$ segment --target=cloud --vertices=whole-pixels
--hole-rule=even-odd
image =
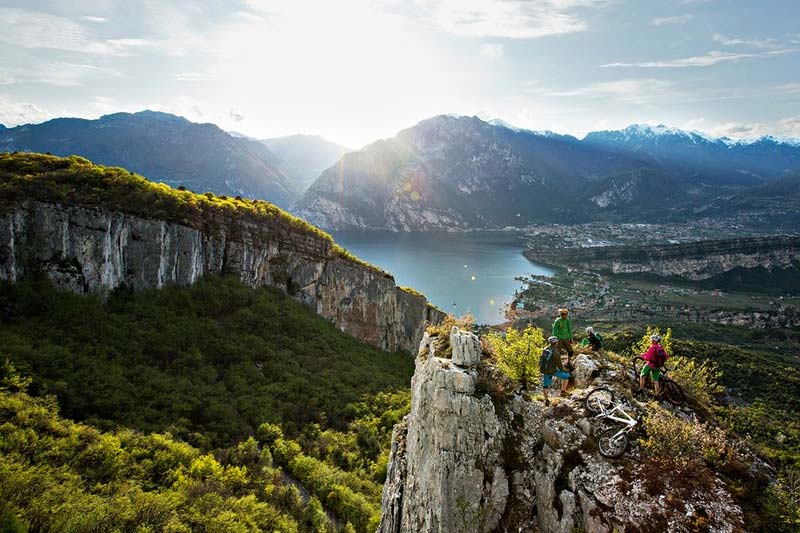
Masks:
[[[720,136],[725,136],[737,138],[755,138],[766,135],[781,135],[800,138],[800,115],[797,115],[784,118],[772,123],[758,122],[747,123],[739,122],[731,122],[717,126],[711,130],[713,134]]]
[[[185,72],[181,73],[177,73],[173,75],[173,79],[177,81],[197,82],[214,81],[220,81],[222,78],[219,76],[214,74],[201,72]]]
[[[479,51],[480,56],[492,60],[499,59],[504,57],[504,48],[502,44],[494,43],[485,43],[480,46]]]
[[[443,31],[458,35],[482,37],[502,37],[514,39],[526,39],[585,31],[589,24],[574,11],[578,8],[595,7],[607,5],[610,0],[539,0],[535,1],[517,0],[418,0],[417,5],[422,8],[423,15],[436,27]]]
[[[793,48],[754,53],[734,53],[722,51],[713,51],[701,56],[695,56],[671,60],[640,62],[630,63],[618,62],[600,65],[601,68],[625,68],[629,67],[648,68],[672,68],[705,67],[712,66],[724,62],[737,62],[744,59],[755,58],[762,58],[782,55],[798,51],[800,48]]]
[[[604,98],[611,98],[632,103],[644,104],[662,100],[667,94],[672,85],[664,80],[650,79],[625,79],[595,83],[585,86],[572,89],[546,92],[545,95],[559,97]]]
[[[693,14],[686,14],[684,15],[680,15],[664,17],[658,17],[651,20],[651,25],[656,26],[661,26],[673,24],[682,24],[687,22],[693,18]]]
[[[50,113],[32,103],[24,102],[19,102],[0,96],[0,124],[11,127],[23,124],[42,122],[52,117]]]
[[[107,22],[108,19],[106,17],[94,16],[86,15],[88,16],[83,16],[81,17],[82,19],[90,22],[99,23],[103,23]]]
[[[770,39],[759,40],[753,39],[741,39],[728,37],[718,33],[715,33],[712,38],[716,42],[726,46],[746,45],[766,49],[777,49],[781,47],[775,43]]]
[[[239,122],[243,121],[245,118],[245,116],[234,109],[230,109],[228,113],[229,115],[234,121]]]
[[[124,55],[127,49],[133,47],[140,47],[151,43],[142,39],[128,39],[124,38],[107,40],[93,38],[80,24],[67,18],[31,10],[15,8],[0,8],[0,26],[4,28],[0,35],[0,42],[28,49],[49,49],[98,55]]]

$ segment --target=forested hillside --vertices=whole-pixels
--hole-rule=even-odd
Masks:
[[[35,399],[6,384],[1,401],[3,456],[0,485],[9,512],[33,530],[87,531],[99,524],[113,524],[126,531],[147,525],[151,530],[244,531],[269,528],[283,531],[324,531],[332,522],[321,512],[320,501],[343,528],[348,522],[359,531],[367,531],[378,517],[390,429],[408,409],[408,386],[414,363],[407,355],[382,352],[344,334],[308,309],[273,289],[251,289],[235,279],[211,277],[190,288],[175,287],[137,293],[117,291],[106,301],[55,290],[46,283],[3,284],[0,294],[0,356],[18,369],[13,374],[32,378],[26,389]],[[303,484],[302,490],[277,469],[277,465]],[[305,489],[315,498],[306,505]]]

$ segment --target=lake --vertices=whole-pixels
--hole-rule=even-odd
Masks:
[[[496,324],[504,321],[503,308],[513,297],[514,293],[522,285],[513,278],[532,274],[552,275],[553,271],[549,268],[529,261],[521,254],[525,244],[517,234],[509,232],[426,233],[355,232],[334,232],[335,241],[359,257],[392,273],[399,285],[409,286],[425,294],[431,302],[447,312],[454,312],[459,316],[470,310],[479,323]]]

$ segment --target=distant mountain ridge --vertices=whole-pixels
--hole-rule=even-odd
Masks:
[[[334,166],[326,170],[297,203],[296,210],[302,216],[327,229],[383,229],[406,231],[502,227],[544,222],[581,222],[605,217],[646,218],[650,201],[660,201],[659,218],[724,196],[780,178],[788,171],[800,168],[800,142],[769,137],[753,141],[732,141],[660,126],[632,126],[624,130],[590,133],[583,139],[554,133],[525,130],[498,120],[487,122],[475,117],[441,115],[423,121],[392,138],[377,141],[356,152],[345,154]]]
[[[0,151],[49,152],[59,156],[80,155],[104,165],[121,166],[143,175],[154,181],[161,181],[173,186],[184,186],[194,191],[264,199],[286,208],[299,195],[296,187],[277,165],[277,157],[262,143],[232,136],[213,124],[198,124],[172,114],[150,111],[143,111],[135,113],[115,113],[92,120],[72,118],[60,118],[34,125],[25,125],[0,130]]]
[[[669,128],[663,125],[654,126],[635,124],[621,130],[591,132],[584,137],[583,142],[602,146],[614,150],[624,150],[683,173],[695,174],[698,180],[711,185],[753,185],[779,177],[789,170],[800,168],[800,139],[765,136],[750,140],[736,140],[725,137],[715,137],[698,132]]]
[[[292,181],[300,192],[305,191],[320,175],[325,170],[334,164],[346,153],[352,151],[348,148],[332,142],[318,135],[297,134],[288,136],[267,139],[261,140],[277,158],[277,164],[281,169]]]

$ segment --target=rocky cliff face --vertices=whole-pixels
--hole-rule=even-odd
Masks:
[[[610,374],[588,354],[576,358],[576,392],[550,408],[516,393],[502,397],[492,392],[496,378],[490,366],[480,360],[480,350],[475,336],[455,330],[451,333],[452,359],[437,356],[438,338],[423,337],[412,385],[412,409],[406,420],[396,426],[382,504],[383,513],[379,533],[526,531],[559,532],[666,531],[693,532],[700,516],[709,531],[743,531],[742,513],[723,483],[715,476],[702,486],[673,487],[667,474],[654,484],[636,449],[629,451],[631,458],[612,462],[599,455],[591,437],[592,425],[581,405],[586,386],[611,385]]]
[[[636,247],[630,246],[615,246],[584,248],[564,248],[530,249],[525,252],[526,256],[549,264],[569,266],[588,271],[609,272],[617,274],[653,274],[667,277],[676,276],[692,280],[703,280],[737,268],[788,268],[800,261],[800,237],[775,236],[705,241],[681,244]]]
[[[272,226],[240,220],[206,220],[202,228],[89,207],[27,201],[0,212],[0,279],[12,282],[43,274],[56,285],[80,293],[105,293],[121,286],[137,290],[162,287],[167,284],[190,285],[206,274],[235,274],[250,286],[272,286],[283,290],[333,322],[343,331],[386,350],[414,351],[419,341],[426,321],[437,322],[442,315],[421,297],[399,290],[391,276],[335,254],[330,242],[308,233],[294,232],[279,223]]]

